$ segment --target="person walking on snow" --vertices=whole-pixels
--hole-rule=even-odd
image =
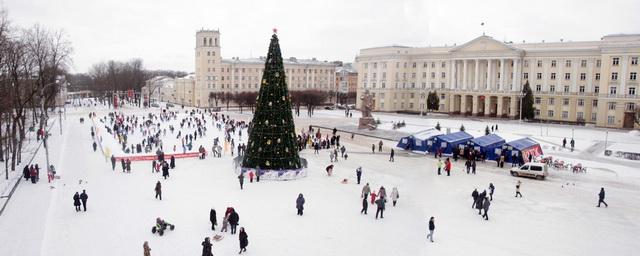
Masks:
[[[169,166],[165,161],[162,165],[162,174],[165,180],[166,180],[168,176],[169,178]]]
[[[239,224],[239,216],[235,210],[234,208],[229,215],[229,222],[231,229],[231,234],[235,234],[236,232],[237,225]]]
[[[210,241],[209,237],[205,237],[204,241],[202,243],[203,248],[202,252],[202,256],[213,256],[212,251],[212,245]]]
[[[371,191],[369,184],[368,182],[363,188],[362,191],[361,196],[366,199]]]
[[[361,214],[364,213],[366,215],[367,214],[368,206],[367,198],[366,197],[362,199],[362,207]]]
[[[573,152],[575,147],[575,142],[573,138],[572,138],[570,142],[571,150],[571,152]]]
[[[77,212],[81,211],[80,207],[81,205],[80,200],[80,196],[78,192],[76,192],[73,197],[74,204],[76,212]]]
[[[375,153],[375,144],[372,144],[372,153]]]
[[[562,147],[565,148],[566,148],[566,144],[567,142],[566,138],[563,138],[562,143]]]
[[[82,194],[80,194],[80,198],[82,202],[82,206],[83,206],[85,213],[87,210],[87,205],[88,195],[87,195],[85,190],[84,189]]]
[[[212,230],[216,231],[215,230],[215,226],[217,225],[217,221],[216,212],[214,208],[211,208],[210,213],[210,219]]]
[[[250,171],[249,173],[249,177],[250,183],[252,183],[254,178],[254,172]]]
[[[113,154],[111,157],[112,171],[115,170],[116,160],[115,156]]]
[[[472,209],[476,207],[475,206],[477,202],[479,193],[478,193],[477,189],[474,189],[474,190],[471,195],[473,199],[472,208]]]
[[[97,148],[97,146],[96,142],[93,142],[92,147],[93,147],[93,151],[96,152]]]
[[[381,186],[378,192],[378,197],[386,200],[387,197],[386,190],[383,186]]]
[[[433,234],[435,229],[434,218],[435,217],[431,216],[429,222],[429,235],[428,233],[427,237],[433,244]]]
[[[518,197],[518,194],[522,199],[522,195],[520,191],[521,182],[522,181],[518,180],[516,186],[516,192],[515,197]]]
[[[397,187],[393,187],[392,191],[390,196],[392,200],[393,207],[395,207],[398,199],[399,199],[399,195]]]
[[[370,193],[371,203],[372,204],[374,204],[376,200],[377,195],[376,195],[375,191],[373,191]]]
[[[151,165],[152,169],[152,173],[155,171],[157,162],[155,161],[157,160],[153,160],[152,163],[152,167]]]
[[[223,225],[220,231],[221,232],[227,232],[228,230],[229,223],[228,219],[229,215],[227,215],[223,217]]]
[[[145,241],[143,244],[143,254],[144,256],[148,256],[152,255],[150,253],[151,249],[148,244],[148,241]]]
[[[604,201],[605,197],[605,191],[603,187],[602,187],[598,195],[599,197],[599,199],[597,207],[601,207],[600,206],[602,202],[608,209],[608,204]]]
[[[356,170],[357,182],[358,186],[360,184],[362,172],[362,168],[360,165]]]
[[[437,174],[440,175],[441,175],[441,170],[443,167],[444,166],[442,160],[440,159],[438,159],[437,168]]]
[[[248,245],[248,236],[245,231],[244,227],[241,227],[240,230],[239,236],[240,250],[239,254],[243,253],[241,252],[246,252],[246,248]]]
[[[490,201],[492,201],[492,197],[495,189],[494,185],[491,182],[489,185],[489,189]]]
[[[161,185],[160,181],[157,181],[155,188],[155,198],[158,199],[158,197],[161,201],[162,199],[162,194]]]
[[[450,176],[450,172],[452,167],[452,164],[449,158],[447,158],[445,162],[445,171],[447,172],[447,176]]]
[[[488,197],[484,197],[484,200],[482,204],[483,206],[484,212],[485,213],[481,216],[485,218],[485,220],[488,220],[488,212],[490,204],[491,204],[489,199]]]
[[[241,190],[243,189],[244,177],[243,172],[242,174],[242,171],[238,177],[239,182]]]
[[[382,149],[383,143],[381,139],[378,144],[378,152],[382,152]]]
[[[385,199],[381,197],[382,198],[377,199],[375,202],[377,206],[376,217],[377,220],[378,218],[378,214],[380,214],[380,218],[384,218],[383,215],[383,213],[385,209]]]
[[[391,149],[390,154],[390,158],[389,160],[390,162],[394,162],[394,153],[395,155],[394,149]]]
[[[303,212],[305,200],[303,196],[304,195],[300,193],[297,199],[296,200],[297,215],[302,216],[303,214]]]

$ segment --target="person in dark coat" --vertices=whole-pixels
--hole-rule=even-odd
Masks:
[[[23,170],[23,176],[25,179],[25,181],[28,181],[30,177],[30,170],[28,166],[29,165],[26,165]]]
[[[431,242],[435,242],[433,240],[433,234],[435,229],[434,218],[435,217],[431,216],[429,222],[429,235],[428,233],[427,238],[429,238]]]
[[[389,161],[392,162],[394,162],[394,156],[395,154],[394,149],[391,149],[390,153],[390,157]]]
[[[29,176],[31,180],[32,184],[35,184],[37,180],[37,173],[36,169],[32,166],[30,169]]]
[[[304,195],[300,193],[297,199],[296,200],[297,215],[302,216],[303,214],[303,212],[305,200],[303,196]]]
[[[77,212],[81,211],[80,206],[81,206],[80,197],[79,193],[77,192],[76,192],[73,197],[74,204],[76,212]]]
[[[158,197],[161,201],[162,199],[162,195],[161,182],[159,181],[157,181],[155,188],[155,198],[158,199]]]
[[[384,218],[383,215],[383,213],[385,209],[385,199],[381,197],[382,198],[377,199],[375,202],[377,206],[376,217],[376,219],[378,219],[378,215],[380,215],[380,218]]]
[[[489,185],[489,191],[490,201],[492,201],[492,197],[494,193],[495,187],[491,182]]]
[[[241,190],[243,189],[244,177],[243,172],[242,174],[242,171],[238,177],[239,182]]]
[[[476,159],[472,160],[471,165],[472,174],[474,174],[475,176],[476,172],[476,160],[474,160]]]
[[[215,230],[215,226],[217,225],[217,221],[216,212],[214,208],[211,208],[210,213],[210,219],[212,230]]]
[[[169,166],[166,162],[162,164],[162,174],[165,180],[166,180],[168,176],[169,178]]]
[[[175,157],[172,155],[170,159],[170,168],[173,169],[175,168]]]
[[[87,205],[88,195],[87,195],[85,190],[84,189],[82,194],[80,194],[80,198],[82,202],[82,206],[83,206],[85,213],[87,210]]]
[[[156,160],[153,160],[152,163],[152,173],[155,171],[157,163]]]
[[[212,251],[212,245],[210,241],[209,237],[205,237],[204,241],[201,243],[203,247],[202,252],[202,256],[213,256]]]
[[[485,197],[484,197],[482,205],[483,205],[484,212],[485,213],[481,216],[485,218],[485,220],[488,220],[488,212],[490,204],[491,204],[489,198]]]
[[[121,159],[121,163],[122,171],[125,172],[126,170],[126,163],[124,158]]]
[[[603,187],[602,187],[598,195],[599,195],[599,199],[597,207],[600,207],[601,203],[602,203],[606,206],[604,207],[608,207],[608,204],[604,201],[605,197],[605,191]]]
[[[96,142],[93,142],[92,146],[93,148],[94,153],[97,149],[97,145]]]
[[[358,167],[356,170],[357,180],[357,184],[360,184],[362,172],[362,167]]]
[[[479,210],[478,215],[482,215],[481,210],[482,212],[483,206],[483,201],[486,196],[486,190],[484,191],[478,195],[476,202],[476,209],[478,209]]]
[[[116,160],[115,156],[113,154],[111,157],[112,170],[115,170]]]
[[[236,233],[236,229],[239,222],[239,216],[235,210],[234,208],[230,213],[229,216],[228,220],[231,227],[231,234],[235,234]]]
[[[368,202],[366,197],[364,197],[362,202],[362,206],[361,215],[362,213],[367,214],[368,206]]]
[[[246,248],[248,245],[248,236],[246,232],[245,231],[244,227],[241,227],[240,230],[239,236],[240,250],[239,254],[243,253],[241,252],[246,252]]]
[[[472,208],[472,209],[476,207],[475,206],[477,202],[479,193],[478,193],[477,189],[474,189],[474,190],[471,195],[473,199]]]

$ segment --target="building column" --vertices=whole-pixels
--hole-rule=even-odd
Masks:
[[[447,98],[449,107],[449,111],[450,113],[454,112],[455,106],[455,95],[451,93],[447,96]]]
[[[490,90],[492,86],[491,82],[492,80],[492,72],[491,59],[487,59],[487,72],[486,89]]]
[[[500,59],[500,64],[501,66],[499,86],[498,91],[501,91],[505,89],[504,83],[505,79],[505,59]]]
[[[455,81],[455,60],[450,60],[449,69],[449,89],[454,89]]]
[[[472,115],[477,117],[478,111],[479,105],[478,107],[479,102],[478,97],[480,96],[474,95],[472,97]]]
[[[498,95],[497,100],[498,98],[497,103],[496,116],[499,117],[501,117],[503,113],[503,109],[502,111],[503,105],[503,97]]]
[[[620,81],[620,87],[617,91],[617,94],[621,95],[625,95],[626,93],[626,87],[627,73],[628,64],[627,66],[628,60],[628,56],[623,56],[620,60],[622,65],[621,72],[618,77]]]
[[[512,82],[512,86],[511,91],[516,91],[517,89],[517,84],[518,72],[517,74],[518,68],[518,60],[517,58],[512,60],[513,62]]]
[[[469,87],[467,81],[468,83],[468,67],[467,62],[469,61],[465,59],[464,61],[463,59],[463,80],[460,89],[468,89]]]
[[[509,108],[510,112],[509,113],[509,118],[516,118],[516,115],[518,111],[519,113],[519,109],[516,109],[517,105],[517,101],[519,100],[519,96],[517,97],[512,96],[510,99],[510,104]]]
[[[466,95],[462,94],[461,96],[460,94],[460,111],[462,115],[466,114]]]
[[[485,95],[484,102],[484,114],[485,116],[489,116],[490,114],[490,102],[491,96],[489,96]]]
[[[474,81],[474,90],[478,90],[479,86],[479,59],[475,59],[475,64]]]

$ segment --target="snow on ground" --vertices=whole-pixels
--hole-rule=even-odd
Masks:
[[[598,166],[592,171],[579,175],[566,171],[552,171],[549,179],[544,181],[514,178],[504,169],[497,169],[494,162],[480,163],[477,176],[461,173],[463,162],[455,162],[452,176],[438,176],[435,171],[436,161],[430,156],[398,152],[394,163],[389,162],[387,152],[370,154],[371,139],[361,137],[351,140],[342,136],[350,157],[335,164],[334,176],[328,178],[323,168],[329,164],[328,151],[317,155],[307,149],[300,154],[309,161],[309,177],[296,181],[248,183],[240,191],[230,155],[202,160],[178,159],[169,179],[163,180],[160,174],[151,173],[148,162],[134,162],[130,174],[113,171],[103,155],[91,151],[90,122],[81,123],[73,121],[64,123],[64,136],[53,134],[51,156],[61,178],[50,185],[45,183],[21,183],[0,220],[0,255],[134,255],[142,253],[142,242],[149,241],[153,255],[200,255],[202,238],[213,235],[208,219],[209,208],[216,207],[219,222],[226,206],[234,206],[249,236],[248,255],[462,255],[473,253],[483,255],[633,255],[640,247],[636,241],[640,234],[640,178],[636,175],[639,165],[632,163],[619,164],[589,158],[589,166]],[[543,130],[549,129],[549,135],[539,136],[540,128],[536,125],[505,121],[428,118],[373,113],[385,122],[404,120],[408,124],[430,128],[437,122],[455,132],[463,121],[469,132],[484,134],[484,126],[499,123],[500,135],[540,137],[548,148],[555,146],[574,129],[578,148],[575,152],[558,151],[564,157],[584,161],[582,151],[590,148],[585,144],[596,143],[606,130],[552,125],[544,125]],[[364,168],[363,180],[376,189],[383,185],[389,191],[398,186],[400,197],[397,207],[388,206],[384,219],[375,220],[375,206],[369,205],[369,215],[361,215],[360,185],[354,184],[355,170],[359,165]],[[489,213],[490,221],[484,221],[471,207],[472,188],[485,189],[491,181],[497,188]],[[318,111],[313,118],[297,117],[298,130],[310,124],[332,125],[357,122],[357,117],[346,119],[341,111]],[[222,241],[214,243],[214,255],[230,255],[238,252],[238,236],[227,233]],[[88,212],[76,213],[72,205],[72,194],[85,188],[89,196]],[[162,237],[150,233],[156,217],[161,217],[177,226]],[[427,222],[431,215],[436,219],[435,244],[426,241]],[[599,187],[605,187],[610,208],[595,208]],[[304,217],[295,216],[295,200],[299,192],[306,197]],[[85,117],[90,110],[104,116],[105,109],[94,108],[68,113],[69,120]],[[610,141],[629,141],[628,133],[609,130]],[[159,179],[163,185],[163,201],[154,199],[154,185]],[[523,198],[513,198],[516,180],[522,180]],[[160,110],[140,110],[128,107],[126,114]],[[251,115],[234,113],[229,114],[248,120]],[[207,139],[215,137],[218,130],[209,130]],[[45,162],[40,150],[35,161]],[[349,179],[349,184],[340,184],[343,178]],[[385,145],[396,145],[388,140]]]

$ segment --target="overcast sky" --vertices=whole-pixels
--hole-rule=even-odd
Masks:
[[[615,33],[640,33],[640,0],[634,0],[466,0],[462,1],[446,0],[286,0],[277,1],[254,0],[3,0],[13,24],[24,27],[39,23],[54,29],[63,29],[68,35],[74,48],[72,72],[86,72],[92,64],[110,59],[123,60],[142,58],[148,69],[168,69],[194,72],[194,60],[195,32],[200,29],[220,29],[223,58],[239,57],[244,58],[266,55],[272,28],[277,28],[284,57],[315,58],[322,60],[341,60],[350,63],[362,48],[396,44],[414,46],[462,44],[480,35],[484,32],[498,40],[521,42],[557,41],[561,38],[568,40],[599,40],[603,35]],[[481,22],[487,23],[483,28]]]

